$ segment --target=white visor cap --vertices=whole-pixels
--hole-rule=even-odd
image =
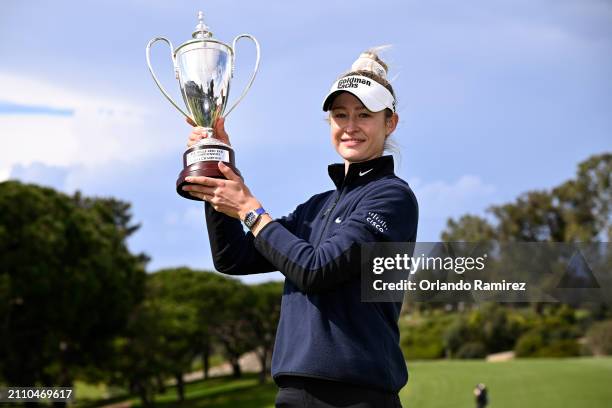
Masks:
[[[341,92],[348,92],[352,94],[360,100],[366,108],[372,112],[378,112],[387,108],[394,112],[396,103],[395,99],[389,90],[376,81],[364,76],[356,75],[351,75],[340,79],[335,82],[331,88],[323,103],[323,111],[329,111],[334,98]]]

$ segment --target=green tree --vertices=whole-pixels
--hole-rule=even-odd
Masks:
[[[283,282],[269,282],[250,287],[251,294],[254,298],[252,305],[254,306],[246,311],[254,336],[254,341],[261,368],[259,379],[260,383],[265,383],[268,371],[268,363],[271,356],[275,338],[276,330],[280,316],[280,306],[283,289]]]
[[[159,334],[164,338],[163,347],[160,351],[166,358],[166,364],[176,381],[179,402],[184,400],[184,387],[183,374],[190,369],[192,360],[195,356],[195,346],[199,341],[201,334],[198,328],[198,310],[193,299],[192,282],[197,279],[193,272],[185,268],[161,270],[149,276],[147,296],[154,302],[158,303],[163,312],[160,317],[164,322],[164,332]]]
[[[236,287],[242,286],[238,282],[213,272],[195,271],[184,267],[178,268],[161,270],[151,275],[148,295],[157,302],[163,303],[165,312],[164,317],[168,322],[166,330],[162,335],[165,340],[163,354],[169,358],[169,367],[176,381],[180,401],[184,399],[184,389],[183,374],[190,370],[193,359],[201,353],[205,356],[205,375],[207,375],[209,357],[215,329],[225,324],[222,318],[221,310],[225,308],[226,299],[231,298]]]
[[[456,221],[451,218],[447,220],[447,228],[442,232],[441,237],[442,241],[447,242],[458,242],[462,241],[469,242],[479,242],[488,241],[496,238],[496,233],[494,227],[484,218],[470,214],[462,216]]]
[[[489,225],[483,218],[471,216],[463,216],[458,220],[448,219],[446,229],[441,233],[442,240],[465,241],[475,241],[490,240],[502,243],[509,242],[591,242],[609,241],[612,236],[612,154],[605,153],[592,156],[579,164],[575,177],[550,190],[529,191],[519,196],[515,201],[501,205],[491,206],[487,211],[493,215],[493,222]],[[569,260],[559,256],[558,265],[566,265]],[[542,304],[534,304],[536,311],[541,312]],[[504,259],[500,259],[501,264],[508,264]],[[515,271],[521,271],[520,267],[516,265]],[[509,256],[507,250],[502,256]]]
[[[204,378],[208,378],[208,373],[210,366],[210,359],[213,350],[220,342],[217,338],[217,329],[225,324],[224,320],[225,312],[224,313],[226,299],[233,294],[236,288],[242,284],[238,281],[215,272],[202,271],[204,272],[196,272],[197,279],[192,282],[192,290],[191,299],[195,302],[198,312],[198,326],[201,335],[199,341],[195,344],[197,352],[201,355],[203,364]]]
[[[10,181],[0,184],[0,357],[4,379],[12,385],[31,386],[35,384],[71,386],[79,370],[100,365],[111,354],[113,338],[125,328],[130,311],[142,300],[145,275],[144,268],[147,258],[143,255],[133,255],[128,250],[126,240],[139,226],[131,224],[130,204],[110,198],[87,198],[77,194],[69,196],[47,188]]]
[[[242,374],[239,359],[244,353],[254,350],[257,346],[256,336],[253,329],[248,312],[254,308],[256,303],[256,299],[249,287],[237,281],[229,281],[219,289],[224,295],[223,303],[219,305],[217,313],[220,324],[216,324],[213,329],[213,334],[223,347],[226,355],[232,367],[234,377],[239,378]]]
[[[161,389],[159,378],[163,386],[164,377],[172,374],[169,368],[168,358],[163,352],[166,348],[166,340],[163,334],[167,332],[169,328],[166,312],[161,303],[151,299],[146,299],[130,313],[128,325],[122,336],[114,340],[113,358],[105,365],[106,371],[110,376],[106,379],[113,384],[123,385],[127,384],[130,391],[140,397],[143,407],[153,406],[155,393]]]
[[[564,233],[563,241],[574,242],[610,241],[612,237],[612,154],[606,153],[593,156],[579,164],[576,178],[568,181],[553,189],[552,193],[558,206],[561,210],[567,227]]]
[[[497,239],[506,242],[560,242],[564,240],[566,225],[561,209],[557,206],[551,193],[547,191],[531,191],[520,196],[515,202],[497,206],[493,206],[489,209],[497,220]]]
[[[493,223],[489,224],[484,218],[465,214],[457,220],[448,219],[446,229],[440,234],[443,241],[468,241],[477,242],[491,239],[509,242],[591,242],[606,240],[612,239],[612,153],[599,154],[595,155],[580,163],[575,177],[550,190],[529,191],[521,195],[513,202],[490,207],[487,211],[493,215]]]
[[[129,385],[131,390],[139,395],[143,406],[150,406],[154,403],[153,396],[156,391],[163,391],[165,381],[170,377],[175,378],[178,401],[184,401],[184,385],[183,375],[190,370],[192,361],[201,350],[203,340],[208,334],[210,324],[215,318],[213,313],[207,313],[201,310],[202,303],[212,303],[217,292],[214,283],[226,280],[210,272],[199,272],[185,268],[163,269],[147,276],[146,299],[135,311],[130,318],[130,323],[124,337],[116,343],[116,359],[114,371],[119,374],[113,379],[114,383]],[[213,285],[208,284],[212,279]]]

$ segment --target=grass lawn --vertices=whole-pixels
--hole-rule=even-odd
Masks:
[[[612,358],[573,358],[571,359],[521,359],[507,362],[491,363],[480,361],[455,361],[409,362],[410,381],[400,394],[404,407],[434,408],[475,407],[472,391],[476,383],[483,382],[489,389],[490,408],[526,408],[530,407],[545,408],[550,407],[561,408],[595,408],[612,407]]]
[[[186,385],[185,395],[186,401],[179,407],[192,408],[201,407],[212,408],[229,408],[233,407],[256,408],[274,407],[274,400],[277,390],[276,385],[270,380],[264,385],[259,385],[257,375],[251,374],[245,374],[243,378],[236,380],[229,377],[224,377],[197,381]],[[177,407],[176,391],[174,387],[169,387],[166,393],[156,395],[155,399],[156,407]],[[133,407],[141,407],[139,399],[133,398]]]
[[[472,390],[477,383],[484,382],[490,388],[490,408],[561,408],[607,408],[612,406],[612,358],[575,358],[571,359],[527,359],[496,363],[487,363],[483,361],[453,361],[409,362],[410,381],[400,394],[404,408],[434,408],[474,408]],[[260,386],[255,375],[248,375],[237,381],[227,377],[191,383],[186,388],[186,403],[180,407],[228,408],[233,407],[258,408],[272,408],[277,389],[273,382]],[[170,387],[166,393],[156,396],[157,407],[177,407],[175,389]],[[138,399],[133,399],[135,407],[139,406]]]

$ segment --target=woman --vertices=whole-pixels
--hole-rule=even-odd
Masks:
[[[331,141],[344,163],[329,165],[329,174],[336,188],[314,196],[289,215],[275,220],[267,213],[239,176],[220,161],[219,168],[228,180],[199,177],[187,178],[193,185],[184,187],[191,194],[204,200],[207,225],[215,267],[219,272],[235,275],[279,270],[286,278],[272,362],[272,376],[280,388],[276,401],[276,407],[401,407],[397,393],[407,382],[407,370],[399,344],[398,318],[402,303],[361,303],[360,272],[360,244],[370,242],[416,242],[418,211],[417,201],[407,183],[395,175],[392,156],[383,156],[386,141],[398,124],[394,92],[386,77],[387,67],[373,50],[360,55],[350,71],[334,83],[323,104],[323,110],[329,113]],[[221,119],[216,128],[218,137],[228,144],[229,140]],[[189,137],[189,146],[202,138],[201,129],[195,128]],[[240,220],[251,230],[244,234]]]

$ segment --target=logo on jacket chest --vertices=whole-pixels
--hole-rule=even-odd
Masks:
[[[374,212],[368,212],[368,214],[366,218],[366,221],[370,224],[377,230],[382,233],[383,233],[388,230],[387,222],[378,214]]]

